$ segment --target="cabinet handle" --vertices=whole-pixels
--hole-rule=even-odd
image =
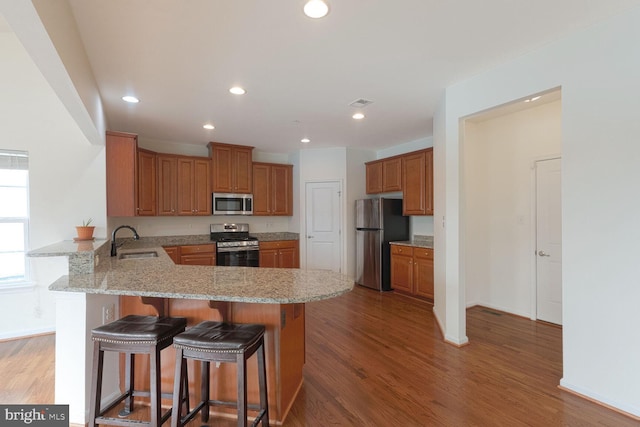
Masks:
[[[308,235],[307,238],[310,239],[314,238],[314,236]]]

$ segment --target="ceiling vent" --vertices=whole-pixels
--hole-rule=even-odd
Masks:
[[[350,103],[349,106],[356,108],[363,108],[372,103],[374,102],[366,99],[360,98]]]

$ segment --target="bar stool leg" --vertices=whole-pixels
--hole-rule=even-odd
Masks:
[[[150,426],[160,426],[159,422],[162,416],[161,411],[160,399],[161,397],[160,358],[160,351],[157,346],[153,346],[150,356],[150,378],[151,382],[150,386],[151,410],[151,414]]]
[[[237,392],[238,422],[238,427],[247,427],[247,411],[246,368],[246,357],[244,353],[238,353],[236,365],[237,371]]]
[[[135,353],[127,353],[125,356],[125,388],[128,395],[125,401],[124,409],[119,412],[119,416],[124,417],[129,416],[133,409],[134,400],[133,391],[134,387],[135,359]]]
[[[207,361],[202,361],[201,366],[201,399],[203,402],[203,407],[201,411],[201,420],[206,423],[209,419],[209,412],[210,404],[209,406],[210,394],[210,363]]]
[[[269,422],[268,399],[266,376],[265,353],[264,340],[260,345],[257,351],[258,367],[259,388],[260,392],[260,408],[265,410],[263,417],[261,421],[263,427],[269,427]]]
[[[172,410],[171,427],[179,427],[183,424],[181,422],[182,416],[182,406],[183,394],[185,386],[185,382],[181,380],[186,372],[186,360],[182,357],[183,353],[183,349],[177,348],[175,357],[176,359],[174,381],[173,399]],[[186,392],[188,396],[188,388]],[[188,414],[188,407],[187,412]]]
[[[90,427],[95,427],[95,422],[96,414],[99,414],[101,410],[101,399],[103,359],[104,353],[100,348],[100,344],[98,341],[94,341],[93,360],[93,367],[91,383],[91,406],[89,416],[90,417],[89,424]]]

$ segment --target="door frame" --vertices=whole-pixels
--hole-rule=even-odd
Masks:
[[[537,315],[537,228],[537,196],[536,173],[536,166],[538,162],[558,159],[562,160],[562,154],[542,156],[533,158],[531,162],[531,172],[530,177],[531,181],[531,205],[530,217],[532,220],[530,230],[530,270],[531,274],[530,283],[530,298],[531,302],[530,309],[530,319],[534,321],[538,320]],[[562,282],[561,286],[565,287]],[[562,197],[561,202],[562,205]]]
[[[344,190],[344,184],[342,179],[321,179],[317,180],[305,180],[302,185],[303,197],[301,201],[301,219],[300,223],[301,227],[300,234],[301,239],[305,243],[300,245],[300,269],[307,269],[307,240],[306,236],[307,226],[307,213],[306,209],[307,203],[307,184],[328,183],[337,183],[339,187],[340,197],[340,209],[339,220],[340,234],[339,243],[341,251],[340,256],[340,266],[342,273],[346,272],[346,237],[345,226],[346,206]]]

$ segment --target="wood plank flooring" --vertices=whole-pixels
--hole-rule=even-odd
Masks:
[[[639,426],[639,422],[561,390],[557,387],[562,374],[561,328],[478,307],[469,310],[467,332],[470,342],[468,346],[457,348],[443,342],[429,304],[393,293],[380,293],[357,286],[353,292],[338,298],[306,304],[307,330],[305,383],[285,423],[285,427],[312,426],[616,426]],[[53,403],[53,338],[49,336],[0,343],[0,378],[10,380],[0,382],[0,403]],[[235,421],[212,418],[208,426],[235,426]],[[188,425],[202,426],[197,418]]]

